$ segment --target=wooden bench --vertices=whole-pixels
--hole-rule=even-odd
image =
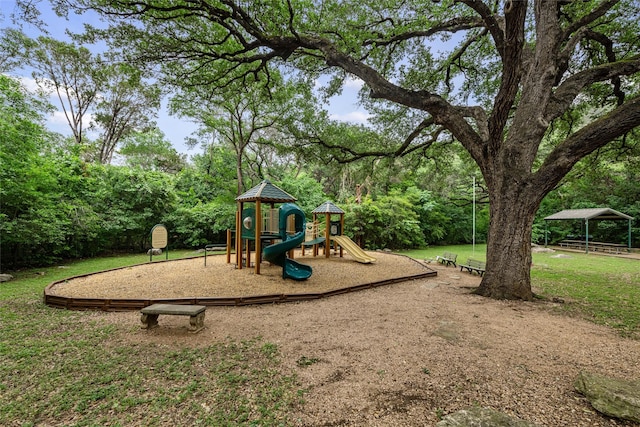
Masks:
[[[204,328],[204,320],[206,307],[199,305],[155,304],[154,304],[141,309],[141,321],[143,325],[143,328],[152,329],[158,326],[158,315],[179,315],[190,316],[190,322],[188,330],[194,333],[198,332]]]
[[[485,262],[469,258],[464,265],[462,263],[460,266],[460,270],[462,273],[463,269],[467,269],[467,271],[471,273],[476,272],[481,276],[483,276],[484,272],[485,272],[486,264]]]
[[[448,266],[452,264],[455,268],[457,266],[456,262],[457,258],[457,254],[449,252],[444,252],[442,256],[437,256],[436,259],[439,262]]]

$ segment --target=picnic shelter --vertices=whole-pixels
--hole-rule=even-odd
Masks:
[[[565,239],[560,242],[560,246],[575,249],[584,249],[587,254],[589,250],[613,253],[630,252],[631,246],[631,223],[634,218],[630,216],[610,208],[588,208],[584,209],[569,209],[558,212],[545,218],[545,247],[547,244],[547,221],[562,220],[578,220],[582,222],[582,229],[584,232],[580,238],[576,239]],[[589,230],[589,222],[598,221],[603,220],[625,220],[628,222],[627,245],[622,244],[590,241]]]

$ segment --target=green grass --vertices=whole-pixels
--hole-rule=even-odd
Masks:
[[[466,258],[472,258],[480,261],[484,261],[486,257],[486,244],[476,244],[474,248],[472,245],[440,246],[434,246],[423,249],[421,249],[399,252],[410,257],[421,260],[430,260],[435,261],[437,256],[442,256],[444,252],[451,252],[458,255],[457,260],[458,263],[462,263],[468,259]]]
[[[565,300],[564,306],[567,311],[585,316],[597,323],[606,325],[618,330],[624,335],[640,337],[640,260],[575,253],[567,253],[571,258],[554,258],[548,253],[533,254],[534,265],[532,269],[532,284],[535,290],[545,297],[556,297]]]
[[[558,253],[534,253],[531,274],[533,291],[547,299],[559,298],[566,302],[561,306],[568,313],[585,317],[597,323],[606,325],[618,330],[621,334],[640,338],[640,260],[621,257],[613,257],[573,252],[564,252],[568,257],[557,258]],[[446,251],[457,253],[459,262],[463,262],[469,257],[485,261],[486,253],[486,245],[476,245],[474,252],[471,245],[445,246],[403,252],[403,254],[419,259],[432,259]]]
[[[0,426],[64,425],[69,426],[132,426],[197,425],[226,426],[245,425],[278,426],[288,424],[287,413],[302,399],[295,375],[281,372],[278,347],[259,338],[242,342],[227,340],[216,342],[201,348],[183,348],[132,341],[126,337],[140,325],[114,325],[101,323],[95,313],[60,310],[47,307],[42,303],[42,291],[48,283],[69,276],[146,262],[147,256],[120,256],[69,263],[63,268],[54,267],[18,272],[16,280],[0,285]],[[183,257],[193,252],[173,252],[171,258]]]

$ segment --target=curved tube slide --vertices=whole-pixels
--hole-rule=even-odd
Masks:
[[[267,261],[279,266],[283,266],[283,278],[290,278],[296,280],[306,280],[312,275],[312,268],[287,257],[287,252],[297,247],[304,241],[305,235],[305,216],[301,209],[294,204],[287,203],[280,207],[279,220],[279,233],[282,241],[268,246],[263,249],[263,258]],[[286,230],[287,218],[291,215],[295,215],[295,232],[292,236],[287,234]]]

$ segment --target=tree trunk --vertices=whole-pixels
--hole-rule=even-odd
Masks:
[[[242,168],[242,152],[239,152],[236,148],[236,165],[237,187],[237,196],[239,196],[244,193],[244,188]]]
[[[525,191],[520,188],[502,192],[494,192],[494,196],[491,201],[490,214],[490,221],[487,248],[486,272],[476,293],[480,295],[497,299],[533,300],[530,277],[531,255],[531,235],[534,218],[539,205],[537,194],[533,196],[532,191]]]

